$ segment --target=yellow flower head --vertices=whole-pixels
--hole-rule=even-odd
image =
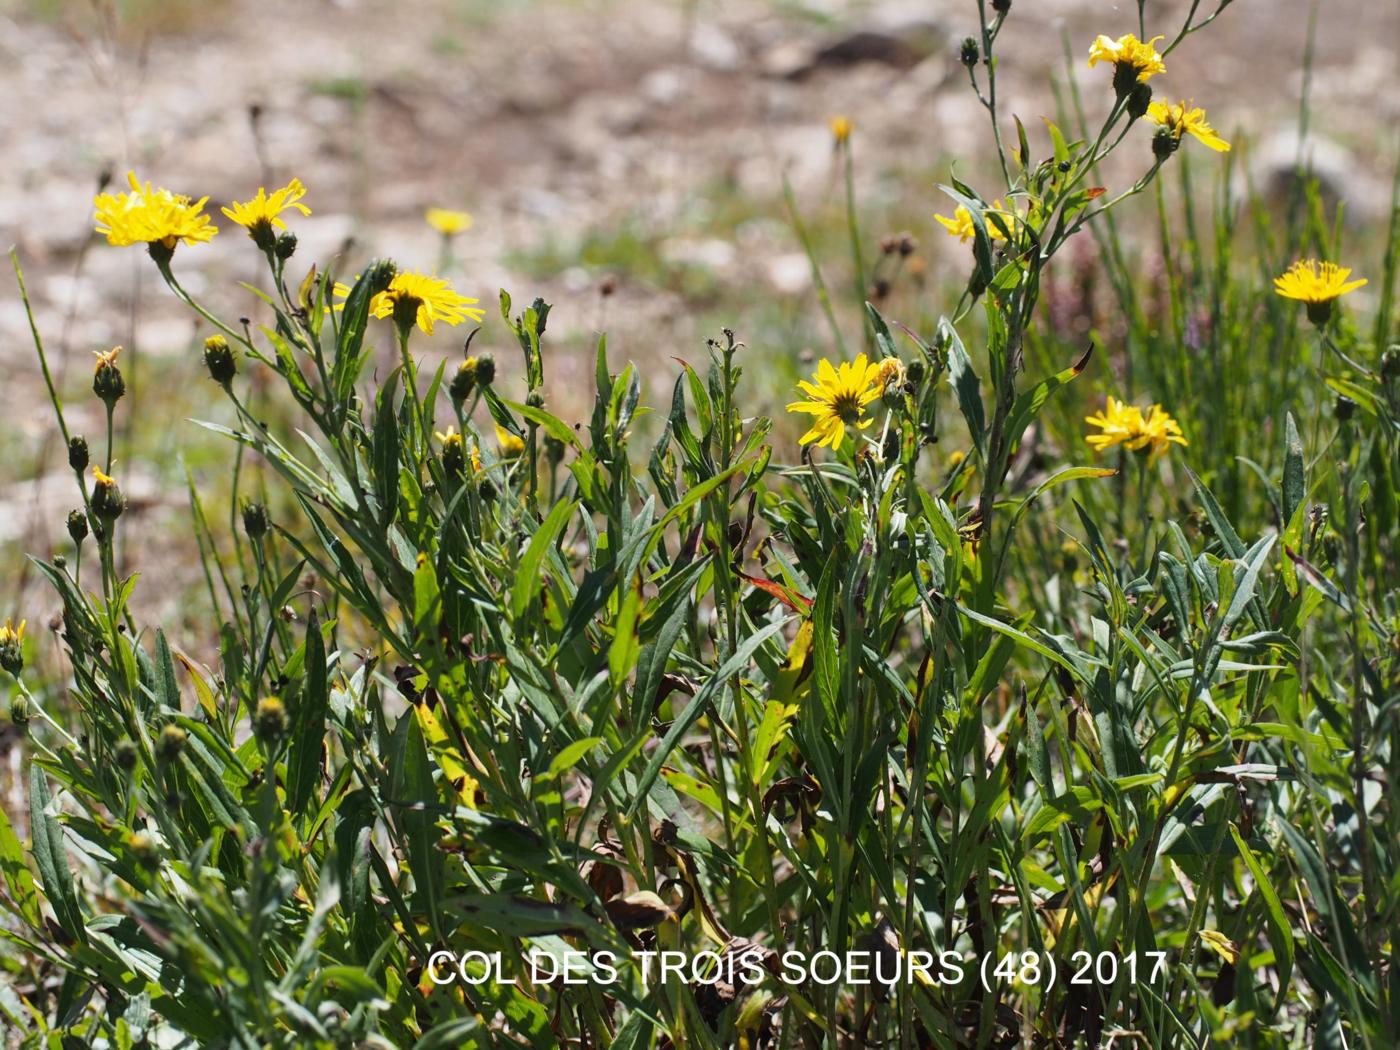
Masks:
[[[92,471],[96,484],[101,487],[108,488],[115,485],[115,479],[111,476],[105,473],[94,464]]]
[[[402,272],[394,276],[387,289],[372,298],[369,305],[370,314],[378,318],[392,317],[404,324],[415,323],[426,334],[432,335],[435,322],[440,321],[452,326],[458,325],[468,318],[479,323],[485,316],[484,309],[472,307],[480,300],[462,296],[455,292],[445,279],[414,272]]]
[[[1367,284],[1367,279],[1348,281],[1351,270],[1331,262],[1307,260],[1296,262],[1282,275],[1274,280],[1275,290],[1279,296],[1312,304],[1328,303]]]
[[[1115,81],[1119,76],[1130,77],[1137,82],[1145,82],[1153,75],[1165,72],[1165,64],[1155,48],[1156,42],[1165,38],[1159,35],[1146,42],[1139,41],[1134,34],[1129,33],[1114,40],[1104,35],[1099,35],[1092,44],[1089,53],[1088,66],[1092,67],[1101,61],[1112,64],[1115,68]]]
[[[495,425],[495,430],[501,455],[505,458],[512,459],[519,456],[524,452],[525,444],[523,439],[507,430],[499,424]]]
[[[848,116],[838,114],[829,118],[828,124],[835,143],[842,144],[848,141],[853,129],[853,122]]]
[[[260,232],[265,238],[273,228],[286,229],[285,223],[280,217],[282,212],[293,208],[298,210],[304,215],[311,215],[310,209],[299,201],[307,191],[299,179],[292,178],[287,185],[269,195],[264,188],[260,187],[255,197],[247,202],[233,202],[232,208],[226,207],[221,209],[224,215],[236,223],[246,228],[256,241]]]
[[[1183,134],[1189,134],[1209,148],[1218,152],[1230,151],[1230,144],[1221,138],[1207,121],[1204,109],[1190,106],[1185,102],[1177,103],[1154,101],[1148,106],[1147,115],[1150,120],[1159,125],[1170,129],[1178,143]]]
[[[445,236],[451,236],[466,231],[472,225],[473,219],[469,212],[439,208],[428,208],[425,213],[425,218],[428,224],[434,229]]]
[[[877,363],[878,372],[876,382],[882,391],[887,387],[899,385],[903,383],[906,371],[903,363],[899,358],[891,356],[884,358]]]
[[[0,645],[10,645],[17,644],[22,641],[27,621],[21,620],[16,629],[12,618],[7,618],[4,624],[0,626]]]
[[[123,347],[119,345],[114,347],[109,351],[104,352],[94,351],[94,355],[97,359],[95,363],[94,372],[99,372],[105,368],[113,367],[119,354],[123,351]]]
[[[971,213],[966,206],[958,205],[952,218],[937,214],[934,217],[947,231],[950,236],[957,237],[963,244],[975,236],[975,227]],[[1011,226],[1013,218],[1012,214],[1005,206],[1002,200],[998,199],[989,207],[984,210],[984,215],[994,213],[1001,217],[1007,226]],[[994,242],[1006,240],[1005,235],[995,222],[986,221],[985,225],[989,239]]]
[[[434,437],[443,444],[444,449],[453,448],[460,449],[462,445],[462,435],[456,432],[455,426],[449,426],[445,432],[434,432]]]
[[[202,209],[208,198],[204,197],[192,203],[188,196],[173,193],[163,188],[155,188],[148,182],[143,186],[130,171],[127,179],[132,191],[114,194],[102,193],[94,198],[96,232],[104,234],[113,246],[125,246],[138,243],[159,244],[171,252],[180,241],[190,245],[209,241],[218,232]]]
[[[1106,409],[1086,418],[1086,422],[1100,429],[1100,433],[1086,435],[1086,441],[1099,452],[1121,444],[1131,451],[1149,450],[1149,463],[1154,462],[1169,449],[1171,444],[1188,445],[1179,424],[1157,404],[1151,405],[1145,412],[1136,406],[1122,403],[1110,395],[1107,399]]]
[[[3,625],[0,625],[0,668],[17,678],[23,670],[24,662],[22,642],[26,622],[22,620],[16,630],[12,619],[7,618]],[[18,724],[22,724],[23,716],[16,713],[13,720]],[[17,708],[17,712],[23,709]]]
[[[837,368],[825,359],[819,362],[813,381],[799,381],[799,387],[811,400],[789,403],[787,412],[805,413],[816,417],[810,429],[799,439],[801,444],[816,443],[817,447],[829,446],[836,450],[842,444],[847,426],[862,430],[874,423],[865,415],[867,406],[882,395],[881,363],[869,361],[864,353],[850,363],[843,363]]]

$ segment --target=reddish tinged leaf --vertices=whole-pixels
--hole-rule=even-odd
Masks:
[[[801,613],[811,608],[812,600],[788,590],[770,579],[755,576],[739,571],[739,575],[745,580],[774,597],[794,612]]]
[[[1107,191],[1106,187],[1098,186],[1100,187],[1090,187],[1085,191],[1089,200],[1093,200],[1105,194]]]

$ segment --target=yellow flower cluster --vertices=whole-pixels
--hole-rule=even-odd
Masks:
[[[1188,444],[1177,421],[1156,404],[1151,405],[1145,412],[1136,406],[1121,402],[1109,395],[1106,402],[1106,409],[1086,418],[1087,423],[1100,429],[1100,433],[1087,435],[1086,440],[1097,452],[1121,445],[1132,451],[1148,450],[1150,463],[1154,462],[1175,443],[1184,446]]]

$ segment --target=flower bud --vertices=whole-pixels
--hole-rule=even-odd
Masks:
[[[372,296],[386,290],[397,273],[397,265],[393,260],[389,259],[373,261],[364,273],[368,283],[368,292]]]
[[[114,522],[125,510],[126,502],[123,494],[113,478],[94,467],[93,472],[96,481],[91,496],[91,505],[93,513],[103,522]]]
[[[991,5],[995,12],[1003,16],[1007,15],[1012,5],[1012,0],[992,0]]]
[[[916,387],[921,383],[926,373],[926,365],[922,358],[916,358],[909,362],[906,367],[906,375],[911,386]]]
[[[27,697],[21,694],[15,697],[10,707],[10,719],[16,728],[22,731],[26,729],[30,720],[31,714],[29,701]]]
[[[527,394],[526,404],[531,407],[536,408],[543,408],[545,403],[542,392],[538,390],[532,390]]]
[[[125,385],[123,376],[116,364],[116,358],[122,348],[117,347],[106,353],[99,353],[93,380],[93,391],[107,406],[109,411],[125,393]]]
[[[188,736],[186,731],[178,725],[172,723],[164,726],[157,739],[155,749],[157,757],[164,762],[171,762],[178,758],[186,744]]]
[[[287,713],[281,700],[275,697],[266,697],[258,702],[253,721],[254,732],[258,739],[270,744],[280,739],[286,732],[288,725]]]
[[[546,435],[544,442],[544,448],[547,460],[551,464],[556,465],[561,462],[564,457],[565,449],[564,443],[551,435]]]
[[[68,447],[68,461],[72,469],[80,473],[86,470],[90,460],[88,444],[82,435],[73,435],[69,438]]]
[[[1177,149],[1179,145],[1179,140],[1175,133],[1169,128],[1164,126],[1157,129],[1152,138],[1152,152],[1157,159],[1163,161],[1170,157]]]
[[[136,767],[138,760],[138,751],[134,742],[128,738],[121,738],[114,746],[113,755],[116,766],[124,772],[129,772]]]
[[[449,383],[449,394],[454,403],[460,405],[470,397],[476,385],[476,373],[478,362],[476,357],[467,357],[458,367]]]
[[[971,68],[976,66],[980,59],[980,47],[978,42],[973,36],[967,36],[960,44],[960,61],[966,67]]]
[[[24,666],[22,642],[26,622],[22,621],[16,629],[12,619],[8,619],[0,627],[0,668],[12,675],[18,677]]]
[[[1400,346],[1391,346],[1381,355],[1380,369],[1383,379],[1394,379],[1400,376]]]
[[[1151,102],[1153,93],[1150,85],[1144,82],[1136,82],[1128,93],[1125,109],[1129,118],[1135,120],[1141,118],[1147,111]]]
[[[285,232],[277,237],[274,249],[276,257],[284,262],[294,255],[298,243],[297,236],[291,232]]]
[[[74,509],[68,513],[66,524],[68,533],[75,544],[81,545],[89,533],[89,527],[87,518],[84,512],[78,509]]]
[[[1338,421],[1347,422],[1354,417],[1357,406],[1355,401],[1344,395],[1338,395],[1334,404],[1334,415]]]
[[[483,353],[476,358],[475,375],[476,382],[483,386],[491,385],[496,377],[496,365],[493,354]]]
[[[257,501],[245,500],[242,505],[241,512],[242,522],[246,535],[251,539],[255,540],[259,539],[267,533],[269,526],[269,518],[265,505]]]
[[[125,845],[139,865],[149,871],[156,871],[161,865],[160,851],[151,836],[144,832],[133,832],[125,837]]]
[[[227,387],[237,373],[236,358],[232,347],[222,335],[214,335],[207,338],[204,343],[204,359],[211,378],[222,386]]]

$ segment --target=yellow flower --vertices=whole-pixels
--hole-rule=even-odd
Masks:
[[[155,188],[148,182],[143,186],[130,171],[127,178],[132,192],[98,194],[94,199],[96,232],[104,234],[111,245],[124,246],[138,243],[159,244],[171,252],[180,241],[190,245],[209,241],[218,232],[202,209],[208,198],[204,197],[192,203],[188,196],[173,193],[163,188]]]
[[[22,641],[27,622],[22,619],[16,629],[12,618],[7,618],[4,624],[0,626],[0,645],[8,645],[17,644]]]
[[[434,432],[434,437],[442,443],[445,449],[454,447],[460,449],[462,445],[462,435],[456,432],[455,427],[450,425],[445,432]]]
[[[878,370],[876,383],[882,390],[889,386],[902,384],[905,377],[905,366],[899,358],[890,356],[884,358],[877,363]]]
[[[1106,410],[1087,417],[1086,422],[1101,429],[1101,433],[1086,435],[1086,441],[1099,452],[1121,444],[1131,451],[1149,450],[1149,463],[1154,462],[1167,451],[1171,444],[1188,445],[1179,424],[1157,404],[1153,404],[1144,412],[1136,406],[1122,403],[1110,395],[1107,399]]]
[[[831,133],[835,142],[839,145],[845,143],[849,138],[853,129],[853,122],[849,117],[842,115],[833,115],[828,121]]]
[[[510,459],[518,457],[524,452],[525,444],[523,439],[507,430],[499,424],[495,425],[495,430],[501,454],[505,458]]]
[[[1120,77],[1129,78],[1126,83],[1147,81],[1151,76],[1165,72],[1165,64],[1155,48],[1156,42],[1165,38],[1159,35],[1146,42],[1139,41],[1134,34],[1129,33],[1115,40],[1100,34],[1091,45],[1088,62],[1089,68],[1101,61],[1111,63],[1115,68],[1115,83]]]
[[[428,208],[425,213],[425,218],[428,224],[434,229],[445,236],[450,236],[466,231],[472,225],[473,219],[469,212],[439,208]]]
[[[96,484],[104,488],[108,488],[115,485],[115,480],[112,476],[108,475],[94,464],[92,471]]]
[[[0,668],[17,678],[23,669],[24,663],[22,643],[26,622],[22,620],[16,630],[12,618],[8,618],[0,628]],[[13,715],[16,724],[22,724],[22,717]]]
[[[874,420],[865,417],[866,407],[883,393],[880,362],[868,362],[866,355],[861,354],[851,363],[842,363],[838,369],[825,359],[819,362],[813,382],[802,380],[798,385],[812,400],[789,403],[787,412],[807,413],[816,417],[810,429],[799,439],[801,444],[816,443],[817,447],[829,446],[836,450],[841,444],[848,426],[863,430],[871,425]]]
[[[94,370],[95,374],[103,369],[114,366],[118,355],[122,352],[123,347],[119,345],[106,352],[93,352],[96,359]]]
[[[372,298],[369,305],[370,314],[378,318],[393,317],[404,325],[414,323],[426,334],[431,336],[436,320],[455,327],[468,318],[479,323],[485,316],[484,309],[472,307],[480,300],[461,296],[453,290],[446,280],[414,272],[403,272],[394,276],[387,289]]]
[[[1298,300],[1311,304],[1321,304],[1328,303],[1367,284],[1366,278],[1347,282],[1351,270],[1334,263],[1308,260],[1296,262],[1282,275],[1274,280],[1276,293],[1282,297]]]
[[[1205,111],[1199,107],[1188,108],[1187,102],[1175,103],[1155,101],[1148,106],[1147,117],[1155,123],[1170,129],[1178,142],[1184,133],[1190,134],[1209,148],[1218,152],[1230,151],[1230,144],[1221,138],[1206,120]]]
[[[952,219],[936,213],[934,217],[947,231],[950,236],[957,237],[963,244],[975,236],[975,228],[972,215],[966,206],[958,205]],[[1012,227],[1013,215],[1006,208],[1003,202],[999,199],[994,201],[990,207],[984,209],[984,216],[993,212],[1002,217],[1008,227]],[[989,239],[994,242],[1006,240],[1005,236],[995,223],[984,220]]]
[[[261,233],[265,239],[273,228],[286,229],[285,223],[280,216],[282,212],[294,208],[304,215],[311,215],[310,209],[299,201],[307,191],[299,179],[292,178],[286,186],[268,195],[264,187],[260,187],[255,197],[249,202],[233,202],[232,208],[225,207],[221,209],[224,215],[236,223],[246,228],[256,241]]]

